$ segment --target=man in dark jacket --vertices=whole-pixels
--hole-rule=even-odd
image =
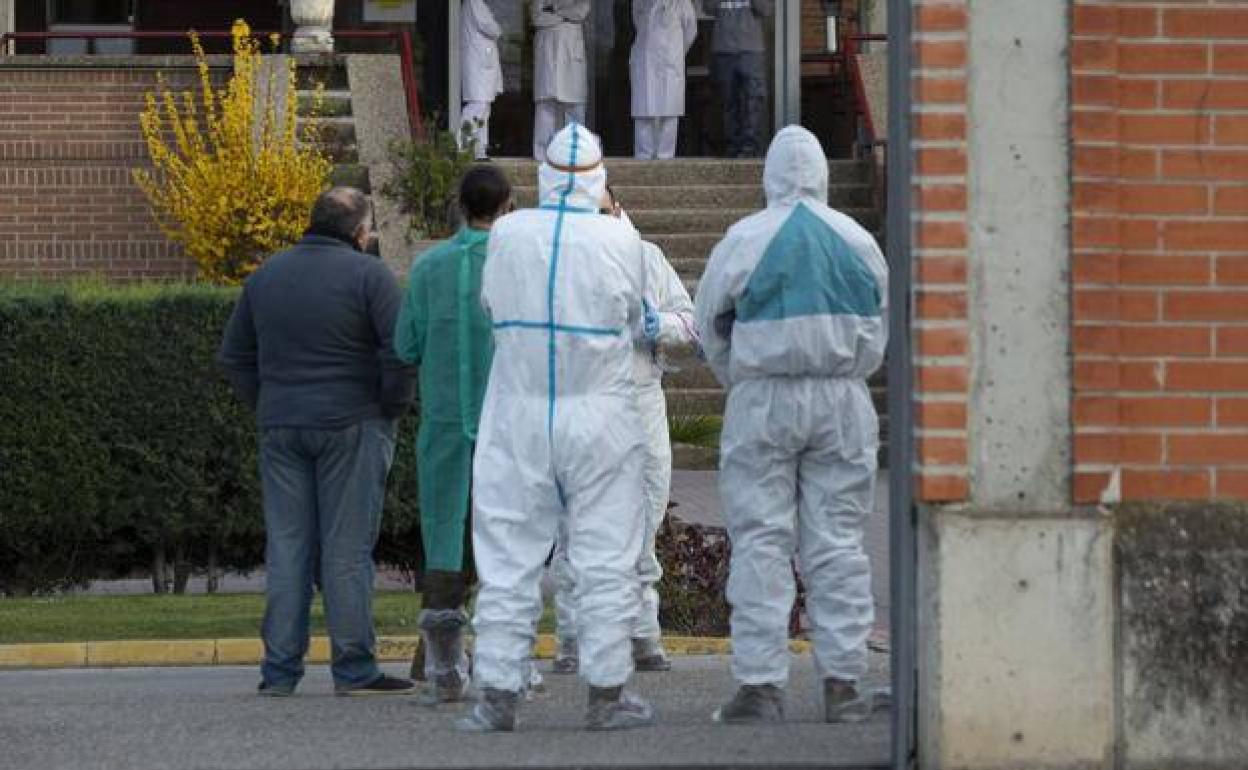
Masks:
[[[268,259],[246,282],[225,332],[218,360],[239,396],[254,407],[260,432],[260,465],[266,529],[266,608],[262,631],[265,648],[260,693],[275,696],[291,695],[303,675],[309,636],[309,612],[315,577],[319,574],[332,650],[332,673],[337,694],[377,694],[410,691],[412,682],[387,676],[378,669],[372,620],[373,550],[378,536],[387,475],[393,458],[397,418],[410,405],[415,374],[394,356],[392,338],[401,297],[396,280],[381,261],[361,253],[373,229],[368,201],[358,190],[337,187],[323,194],[314,205],[309,229],[297,245]]]

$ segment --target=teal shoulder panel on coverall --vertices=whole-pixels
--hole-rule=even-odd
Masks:
[[[743,322],[829,315],[879,316],[881,304],[879,285],[862,260],[825,220],[811,212],[804,204],[798,204],[772,240],[751,276],[737,306],[737,320]]]
[[[421,256],[411,270],[409,285],[396,328],[395,346],[398,357],[419,367],[420,425],[417,440],[417,455],[422,534],[428,570],[463,571],[465,530],[471,484],[473,447],[493,353],[492,326],[480,303],[482,269],[485,261],[488,231],[463,228],[451,239]]]

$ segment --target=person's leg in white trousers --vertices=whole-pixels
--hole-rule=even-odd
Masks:
[[[657,144],[655,155],[658,159],[670,159],[675,158],[678,135],[679,117],[663,117],[655,119],[656,126]]]
[[[549,99],[535,102],[534,147],[534,158],[540,162],[545,160],[545,150],[554,134],[573,121],[584,124],[586,104],[567,103]]]
[[[661,654],[661,650],[656,648],[662,632],[659,622],[660,598],[656,587],[663,573],[655,551],[657,533],[665,516],[670,493],[672,460],[668,428],[665,396],[659,381],[638,388],[638,399],[646,440],[643,465],[644,481],[643,493],[647,503],[647,519],[642,551],[637,564],[637,573],[640,585],[640,604],[632,638],[655,643],[651,651]]]
[[[492,106],[492,102],[466,102],[461,112],[461,129],[459,141],[461,149],[470,143],[473,147],[475,158],[479,160],[488,158],[489,124]],[[468,124],[469,128],[463,129],[463,124]]]
[[[878,427],[865,383],[846,380],[797,380],[789,383],[778,379],[749,381],[736,386],[730,394],[724,431],[720,483],[732,550],[727,596],[732,606],[733,674],[741,684],[785,686],[789,671],[787,629],[795,593],[792,558],[800,541],[800,558],[814,632],[816,665],[820,676],[855,682],[866,672],[866,641],[874,616],[868,560],[862,545],[864,519],[872,509]]]

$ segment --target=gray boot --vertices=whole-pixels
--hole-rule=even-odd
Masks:
[[[576,638],[558,638],[557,647],[553,664],[552,672],[556,674],[576,674],[579,668],[579,662],[578,647]]]
[[[642,638],[633,638],[632,643],[632,654],[635,670],[639,672],[662,672],[671,670],[672,665],[658,639]]]
[[[418,618],[418,625],[425,643],[427,679],[433,683],[436,698],[440,703],[463,701],[469,686],[468,661],[464,646],[464,631],[468,621],[467,615],[460,609],[422,610]]]
[[[767,723],[784,721],[783,689],[775,685],[765,684],[761,685],[741,685],[732,699],[726,704],[715,711],[712,717],[714,721],[724,723]]]
[[[456,729],[461,732],[479,733],[502,732],[513,732],[517,725],[517,709],[519,698],[519,693],[487,687],[483,689],[480,699],[466,715],[456,722]]]
[[[586,729],[592,731],[609,731],[630,729],[652,725],[655,721],[653,709],[649,703],[632,693],[625,691],[622,686],[603,688],[590,686],[589,691],[588,706],[586,714]]]
[[[860,692],[855,682],[828,677],[824,681],[824,701],[825,721],[829,723],[851,723],[862,722],[869,718],[872,710],[872,699]]]

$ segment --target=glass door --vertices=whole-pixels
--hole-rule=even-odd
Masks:
[[[90,32],[105,33],[132,32],[134,28],[134,0],[51,0],[48,6],[48,32]],[[90,44],[88,38],[56,38],[48,41],[47,52],[54,55],[71,55],[91,53],[122,55],[133,54],[135,42],[131,39],[99,39]]]
[[[712,157],[728,154],[727,128],[740,122],[743,109],[757,115],[762,151],[773,132],[775,104],[775,21],[771,13],[757,13],[746,24],[758,23],[764,49],[747,62],[731,62],[715,49],[716,25],[733,26],[733,19],[718,20],[720,0],[688,0],[698,19],[697,36],[685,60],[685,114],[680,123],[677,154],[684,157]],[[607,156],[626,157],[633,156],[630,56],[636,36],[633,20],[633,0],[591,0],[591,12],[584,24],[588,100],[585,123],[601,136]],[[485,0],[503,31],[499,44],[505,91],[493,101],[489,153],[496,157],[526,157],[531,155],[533,131],[534,32],[530,20],[533,0]],[[459,23],[463,17],[457,13],[450,30],[452,51],[459,52]],[[451,66],[452,93],[459,93],[459,65]],[[754,76],[753,102],[742,98]],[[723,47],[732,47],[734,35],[725,30]],[[449,111],[453,122],[458,119],[458,104]],[[725,4],[735,9],[726,13],[739,13],[738,3]]]

